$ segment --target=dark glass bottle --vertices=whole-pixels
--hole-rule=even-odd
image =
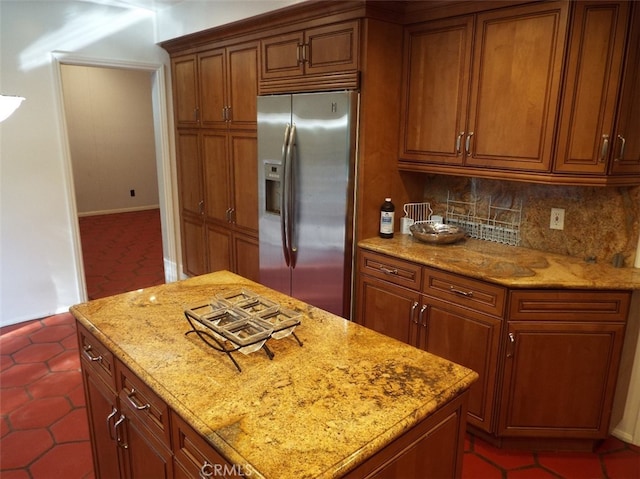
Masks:
[[[395,207],[390,198],[386,198],[380,209],[380,219],[379,236],[383,238],[393,238],[394,232],[394,217]]]

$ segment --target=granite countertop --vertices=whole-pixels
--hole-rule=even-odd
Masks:
[[[469,238],[454,244],[444,245],[434,245],[423,243],[409,235],[397,234],[392,239],[372,238],[360,241],[357,245],[365,249],[421,264],[514,288],[550,288],[640,290],[640,268],[616,268],[609,264],[589,263],[583,259]]]
[[[113,352],[126,365],[158,393],[162,399],[231,462],[239,465],[252,477],[282,479],[329,478],[341,476],[469,387],[479,377],[473,371],[370,330],[228,272],[218,272],[177,282],[92,301],[71,307],[72,314]],[[211,298],[217,293],[245,288],[270,298],[283,306],[303,313],[302,321],[295,331],[303,346],[292,337],[267,341],[274,355],[273,361],[261,350],[251,354],[233,353],[243,372],[238,371],[227,356],[210,348],[194,334],[184,335],[190,328],[183,314],[184,308]]]

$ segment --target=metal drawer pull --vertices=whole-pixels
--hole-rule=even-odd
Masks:
[[[132,406],[137,410],[145,410],[150,408],[150,404],[148,403],[142,405],[136,401],[135,402],[134,397],[137,392],[133,387],[127,397]]]
[[[514,334],[511,332],[508,334],[509,342],[507,354],[507,358],[509,358],[513,357],[513,351],[515,342],[515,338]]]
[[[383,266],[380,266],[379,268],[383,273],[387,274],[398,275],[398,270],[394,268],[395,269],[390,269]]]
[[[415,315],[415,311],[418,305],[418,302],[414,302],[411,308],[410,316],[410,320],[415,324],[418,324],[418,322],[416,319]]]
[[[467,156],[471,155],[470,146],[471,138],[474,134],[474,132],[471,132],[467,135],[466,140],[466,154]]]
[[[616,136],[621,140],[621,144],[619,156],[615,159],[616,161],[621,160],[624,158],[624,152],[626,143],[626,139],[621,135]]]
[[[466,292],[458,289],[453,286],[450,286],[450,291],[456,294],[458,294],[467,297],[473,297],[473,291],[468,291]]]
[[[103,358],[102,357],[101,355],[95,356],[94,357],[91,353],[92,349],[92,345],[85,345],[83,349],[83,353],[88,360],[94,362],[101,362]]]
[[[121,442],[121,438],[118,432],[118,430],[121,425],[125,420],[126,419],[124,415],[121,415],[119,419],[115,422],[114,427],[115,432],[116,430],[116,441],[121,448],[127,449],[129,444]]]
[[[423,316],[425,311],[426,311],[428,306],[426,305],[427,304],[423,305],[419,313],[419,323],[426,328],[427,326],[426,319],[423,320]]]
[[[114,433],[113,435],[112,430],[110,426],[110,423],[113,418],[117,413],[118,412],[117,408],[113,407],[112,412],[108,415],[106,419],[107,427],[109,434],[111,440],[115,440]]]
[[[604,134],[603,136],[602,134],[603,141],[601,153],[600,162],[604,162],[608,153],[609,141],[609,135]]]
[[[457,137],[456,142],[456,155],[459,155],[461,151],[461,143],[462,137],[463,137],[465,132],[460,132]]]
[[[213,476],[213,466],[205,460],[199,472],[199,475],[200,479],[207,479]]]

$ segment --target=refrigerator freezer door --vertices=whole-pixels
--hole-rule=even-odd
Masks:
[[[292,102],[293,117],[292,122],[296,129],[293,171],[293,195],[295,199],[294,227],[291,247],[296,256],[296,264],[292,272],[291,295],[311,304],[339,315],[343,315],[345,283],[350,281],[350,246],[346,244],[352,216],[351,184],[352,172],[352,145],[354,141],[353,93],[337,92],[333,93],[315,93],[294,95]]]
[[[291,96],[287,95],[258,97],[258,164],[259,177],[258,188],[259,210],[260,262],[260,281],[267,286],[290,295],[291,273],[285,260],[283,249],[281,221],[284,219],[281,201],[283,192],[284,172],[285,136],[288,136],[288,126],[291,122]]]

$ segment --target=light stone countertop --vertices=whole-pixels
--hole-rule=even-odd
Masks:
[[[370,330],[228,272],[218,272],[177,282],[96,300],[73,306],[70,312],[87,328],[227,459],[255,477],[279,479],[332,478],[341,476],[469,387],[479,377],[473,371]],[[303,343],[302,348],[293,338],[271,339],[267,343],[275,355],[271,361],[262,350],[250,354],[232,353],[242,368],[241,374],[227,356],[210,348],[194,334],[184,335],[190,328],[183,314],[184,308],[212,298],[216,293],[248,288],[304,315],[295,332]]]
[[[421,242],[409,235],[395,234],[393,239],[385,239],[376,237],[360,241],[358,247],[406,260],[513,288],[546,288],[640,290],[640,268],[616,268],[609,264],[589,263],[582,258],[577,258],[520,247],[510,246],[482,240],[467,238],[455,244],[441,245],[432,245]]]

